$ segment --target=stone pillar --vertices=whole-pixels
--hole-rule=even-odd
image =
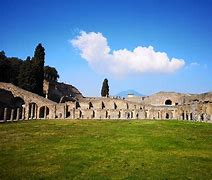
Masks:
[[[44,107],[44,119],[46,119],[46,109],[47,109],[45,105]]]
[[[11,109],[11,112],[10,121],[13,121],[14,111],[14,109]]]
[[[64,120],[66,117],[66,104],[64,107]]]
[[[8,120],[7,119],[7,108],[4,108],[4,121]]]
[[[34,118],[33,117],[33,104],[31,104],[29,105],[30,115],[30,119]]]
[[[73,119],[75,119],[75,107],[73,110]]]
[[[16,120],[18,121],[19,120],[20,112],[20,108],[17,108]]]
[[[32,119],[36,118],[35,117],[35,104],[33,102],[33,107],[32,105],[33,111],[32,116],[33,114]]]
[[[24,120],[25,118],[25,108],[23,106],[22,111],[22,115],[21,119]]]
[[[37,116],[37,109],[38,109],[36,104],[34,104],[34,113],[35,111],[34,115],[35,119],[39,118]]]

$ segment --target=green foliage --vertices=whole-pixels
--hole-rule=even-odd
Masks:
[[[36,93],[36,70],[35,65],[31,62],[29,56],[26,61],[24,61],[20,69],[20,72],[18,76],[18,86],[23,89],[28,90],[28,91]]]
[[[133,121],[123,121],[113,120],[109,121],[88,120],[84,121],[74,120],[39,120],[35,121],[27,121],[16,123],[0,124],[0,164],[1,170],[0,179],[212,179],[212,175],[211,171],[212,165],[212,124],[183,121],[155,121],[151,120]]]
[[[20,67],[22,63],[22,60],[15,57],[7,58],[3,50],[2,52],[1,50],[0,55],[0,70],[1,74],[0,78],[0,82],[9,82],[15,84],[13,85],[18,85],[18,81],[17,77],[20,71]]]
[[[106,97],[109,96],[109,89],[108,80],[105,78],[102,85],[101,94],[102,97]]]
[[[57,71],[54,67],[46,66],[44,68],[44,78],[47,80],[52,81],[50,80],[56,81],[57,81],[57,80],[59,77],[59,75]]]
[[[35,86],[34,92],[40,95],[43,95],[43,87],[44,75],[44,71],[45,55],[45,50],[41,43],[39,43],[36,48],[34,53],[34,57],[32,58],[32,62],[34,66],[33,67],[36,73],[35,74],[36,84],[35,82],[36,88]]]
[[[32,61],[29,56],[27,57],[26,61],[24,61],[18,58],[14,57],[8,57],[6,56],[4,51],[0,51],[0,82],[4,82],[11,83],[20,87],[26,90],[36,93],[40,95],[43,95],[43,89],[44,71],[45,69],[46,76],[49,81],[50,79],[49,77],[54,80],[57,80],[59,77],[58,73],[56,69],[48,66],[44,67],[45,59],[45,51],[44,46],[43,48],[41,44],[38,44],[36,48],[34,54],[34,58],[33,56]]]

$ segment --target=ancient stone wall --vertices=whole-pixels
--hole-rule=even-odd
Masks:
[[[35,119],[176,119],[196,121],[212,122],[212,100],[210,92],[203,95],[195,95],[175,93],[167,93],[161,92],[145,98],[141,103],[137,102],[115,98],[80,98],[73,101],[64,102],[60,103],[56,103],[50,100],[19,88],[9,83],[0,83],[0,121],[4,122],[7,121],[13,121]]]

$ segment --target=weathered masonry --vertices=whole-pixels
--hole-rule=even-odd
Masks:
[[[153,96],[137,97],[132,95],[128,98],[124,99],[116,98],[97,98],[99,97],[89,98],[83,97],[79,91],[72,86],[68,86],[69,90],[67,90],[65,84],[53,84],[45,82],[45,92],[48,92],[45,98],[17,87],[9,83],[0,83],[0,122],[28,120],[33,119],[173,119],[197,121],[212,122],[212,93],[208,93],[197,95],[185,94],[170,92],[161,92],[151,95]],[[48,95],[52,100],[48,99]],[[55,101],[53,97],[57,97]],[[57,92],[59,88],[60,92]]]

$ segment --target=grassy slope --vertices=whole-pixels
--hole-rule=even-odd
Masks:
[[[212,170],[212,124],[184,122],[180,121],[97,121],[91,120],[87,121],[67,120],[50,120],[42,121],[39,120],[17,123],[0,124],[0,179],[31,179],[41,179],[39,178],[51,179],[139,179],[143,178],[148,179],[212,179],[211,168]]]

